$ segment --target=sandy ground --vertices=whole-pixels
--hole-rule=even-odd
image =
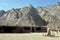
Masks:
[[[57,34],[57,37],[47,37],[43,36],[43,33],[22,33],[18,34],[0,34],[0,40],[60,40],[60,33]],[[45,33],[44,32],[44,34],[45,34]]]

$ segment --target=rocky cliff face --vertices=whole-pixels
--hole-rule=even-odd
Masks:
[[[6,12],[2,10],[1,12],[0,10],[0,16],[1,14],[0,19],[0,25],[15,25],[28,26],[46,26],[54,28],[59,27],[60,25],[60,3],[59,2],[57,3],[56,4],[44,7],[38,7],[36,8],[31,5],[26,6],[22,8],[16,9],[13,8],[13,9],[6,11]],[[54,26],[55,27],[53,27],[53,26]]]

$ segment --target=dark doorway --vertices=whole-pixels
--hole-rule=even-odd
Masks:
[[[32,32],[35,32],[34,27],[32,27]]]
[[[12,30],[17,29],[14,27],[0,27],[0,33],[12,33]]]
[[[12,33],[13,27],[4,27],[4,33]]]
[[[36,32],[41,32],[42,30],[40,27],[36,27]]]
[[[26,30],[30,30],[30,27],[23,27],[25,31]]]
[[[30,27],[23,27],[23,32],[26,33],[30,33]]]

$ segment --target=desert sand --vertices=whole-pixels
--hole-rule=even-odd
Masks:
[[[56,34],[55,33],[56,37],[50,37],[44,36],[42,35],[46,33],[10,33],[12,34],[7,33],[5,34],[0,34],[0,40],[60,40],[60,33]]]

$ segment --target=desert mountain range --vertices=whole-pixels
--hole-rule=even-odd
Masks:
[[[7,11],[1,10],[0,11],[0,25],[15,25],[28,26],[47,26],[55,29],[55,28],[60,26],[60,2],[58,2],[58,3],[44,7],[39,7],[41,6],[35,7],[34,8],[31,4],[26,6],[22,8],[18,8],[16,9],[12,8],[12,9]]]

